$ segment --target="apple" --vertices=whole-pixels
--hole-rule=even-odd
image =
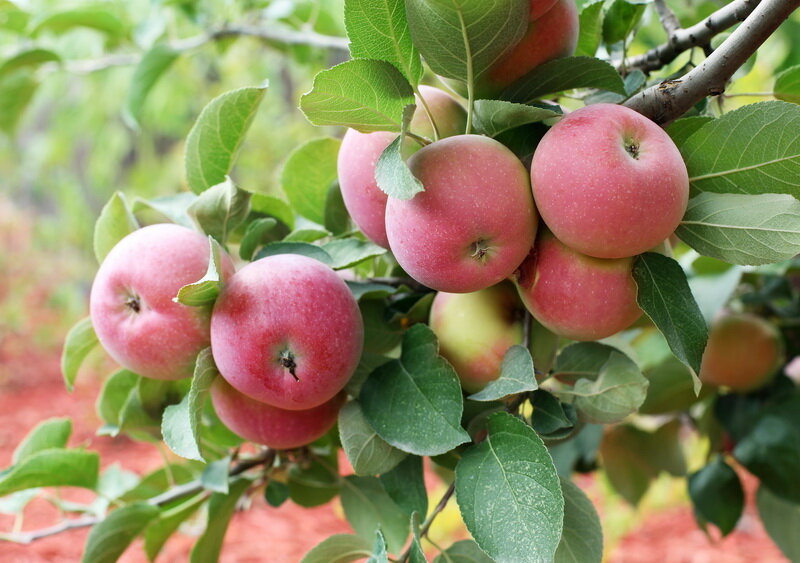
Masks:
[[[512,284],[507,281],[473,293],[458,294],[438,292],[432,303],[429,325],[439,339],[440,353],[453,365],[465,390],[471,393],[479,391],[491,381],[499,377],[501,363],[506,352],[511,346],[523,343],[523,321],[525,310]]]
[[[544,221],[559,240],[579,252],[598,258],[621,258],[637,255],[661,243],[675,231],[685,213],[689,192],[688,173],[679,151],[667,134],[653,122],[626,107],[610,104],[595,104],[580,109],[563,118],[545,134],[534,153],[531,172],[532,187],[537,207]]]
[[[636,302],[637,288],[632,275],[633,258],[599,259],[584,255],[565,245],[548,231],[543,229],[538,238],[534,249],[516,272],[515,279],[522,301],[534,317],[549,330],[561,336],[575,340],[598,340],[612,335],[629,327],[642,314]]]
[[[212,353],[221,374],[235,389],[254,399],[282,409],[301,410],[313,408],[333,398],[345,385],[357,367],[363,346],[363,324],[357,303],[344,281],[329,267],[311,258],[294,254],[283,254],[266,257],[246,265],[229,280],[216,302],[211,318],[211,337]]]
[[[221,377],[217,377],[211,386],[210,395],[215,410],[220,420],[233,432],[246,440],[264,445],[279,450],[295,448],[306,445],[323,436],[336,422],[338,413],[346,398],[346,394],[341,392],[322,404],[307,410],[284,410],[253,399],[237,391]]]
[[[385,248],[389,247],[384,222],[387,195],[379,189],[375,180],[375,169],[377,161],[383,151],[397,137],[397,133],[387,132],[362,133],[349,128],[343,138],[338,157],[338,178],[344,202],[349,214],[357,226],[369,239]],[[421,85],[419,89],[435,120],[441,136],[445,137],[463,133],[466,125],[466,111],[453,97],[441,90],[428,86]],[[411,132],[433,139],[433,129],[427,114],[418,101],[417,108],[410,124]],[[409,155],[421,147],[417,142],[407,139],[404,145],[404,153]]]
[[[409,200],[389,198],[386,210],[386,229],[392,252],[403,269],[418,282],[437,290],[452,293],[466,293],[480,290],[500,282],[512,273],[529,252],[535,236],[538,220],[525,167],[509,149],[493,139],[476,135],[461,135],[440,140],[421,149],[410,158],[408,164],[412,172],[421,182],[425,190]]]
[[[173,380],[192,376],[198,352],[209,345],[209,314],[206,308],[186,306],[172,301],[182,286],[198,281],[207,271],[210,247],[208,239],[198,232],[176,224],[155,224],[137,230],[123,238],[105,257],[94,280],[90,297],[90,313],[93,327],[103,348],[122,366],[144,377],[165,380]],[[222,275],[227,278],[233,274],[234,266],[229,256],[222,252]]]
[[[723,315],[712,323],[707,346],[702,359],[700,377],[703,382],[715,386],[724,386],[736,391],[751,391],[764,386],[774,377],[783,357],[783,342],[779,331],[772,325],[760,317],[747,313]]]

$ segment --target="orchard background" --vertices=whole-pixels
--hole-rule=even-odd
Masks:
[[[339,125],[357,126],[368,110],[339,123],[314,111],[315,74],[349,59],[347,31],[359,57],[401,64],[416,60],[407,43],[395,53],[379,48],[381,34],[345,30],[345,9],[364,15],[377,30],[408,33],[403,2],[257,1],[12,2],[0,0],[0,168],[3,179],[0,208],[0,467],[1,560],[116,560],[142,560],[174,532],[161,553],[162,560],[240,560],[295,561],[332,534],[352,534],[329,541],[308,561],[329,561],[348,552],[378,561],[402,558],[438,560],[456,560],[459,549],[501,561],[518,561],[527,546],[531,560],[547,560],[560,544],[557,560],[676,561],[800,560],[800,427],[797,392],[800,309],[798,278],[800,167],[800,18],[795,1],[577,2],[581,22],[576,57],[538,68],[541,73],[495,104],[475,105],[473,127],[506,143],[525,161],[547,125],[588,103],[624,103],[667,127],[689,166],[694,198],[701,192],[751,198],[732,202],[725,229],[706,226],[693,238],[687,226],[672,254],[680,266],[650,280],[648,288],[667,295],[661,307],[639,303],[652,319],[603,342],[636,361],[624,374],[629,393],[613,396],[613,385],[595,384],[592,400],[581,403],[536,361],[539,378],[514,389],[519,361],[506,371],[507,405],[544,438],[562,478],[572,475],[601,515],[594,518],[579,491],[561,483],[569,505],[584,509],[564,538],[559,526],[528,538],[512,522],[486,530],[486,506],[459,508],[452,496],[453,467],[466,446],[443,448],[418,471],[413,454],[391,468],[386,460],[404,458],[394,447],[406,421],[375,435],[376,414],[354,418],[381,443],[369,469],[341,450],[336,429],[309,448],[284,455],[250,445],[240,448],[211,416],[176,410],[189,385],[177,386],[145,409],[140,379],[107,383],[119,368],[97,346],[84,357],[87,329],[74,331],[61,366],[65,335],[87,312],[89,289],[100,258],[137,223],[183,221],[192,192],[206,194],[204,229],[237,256],[253,257],[268,248],[320,256],[318,248],[338,240],[340,253],[327,256],[358,285],[368,355],[397,358],[410,328],[426,322],[432,294],[396,270],[390,257],[351,230],[335,187]],[[699,329],[725,310],[755,314],[782,332],[783,352],[769,383],[751,393],[709,389],[677,409],[653,403],[692,391]],[[414,2],[461,17],[467,29],[500,30],[495,47],[520,36],[509,13],[526,14],[528,1]],[[556,361],[553,373],[583,373],[587,384],[600,382],[610,348],[580,345]],[[445,34],[426,39],[410,17],[415,45],[436,73],[452,70],[431,45],[439,41],[457,51],[476,39]],[[480,443],[488,412],[504,406],[466,401],[464,428]],[[390,176],[400,192],[414,187],[396,157]],[[161,442],[162,414],[168,407],[179,425]],[[662,281],[685,275],[691,289],[672,292]],[[221,288],[213,278],[194,297],[205,302]],[[469,536],[462,515],[479,543],[461,543],[447,556],[439,553]],[[456,68],[446,82],[464,95],[465,89]],[[220,151],[213,138],[226,138],[238,151]],[[446,88],[429,68],[422,82]],[[405,134],[403,103],[392,119]],[[564,519],[556,503],[543,510],[556,520]],[[312,91],[304,109],[313,126],[298,108],[301,94]],[[410,437],[431,444],[437,437],[432,433]],[[362,360],[362,379],[377,365]],[[428,492],[425,502],[418,495],[423,478]]]

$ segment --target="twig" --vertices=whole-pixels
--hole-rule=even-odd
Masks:
[[[679,21],[672,10],[667,5],[665,0],[655,0],[654,3],[661,23],[667,34],[669,40],[672,41],[674,36],[681,28]]]
[[[625,105],[660,124],[665,124],[682,115],[703,98],[722,94],[730,78],[779,26],[800,4],[800,0],[763,0],[747,19],[703,62],[679,79],[660,83],[647,89],[628,100]]]

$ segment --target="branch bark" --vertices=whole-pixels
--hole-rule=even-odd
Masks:
[[[647,89],[628,100],[625,105],[658,123],[665,124],[682,115],[703,98],[722,94],[730,78],[794,10],[800,6],[800,0],[762,0],[756,8],[736,30],[726,39],[724,43],[699,65],[681,78],[660,83]]]
[[[676,32],[682,29],[681,28],[680,24],[675,14],[667,5],[665,0],[655,0],[654,4],[663,28],[664,28],[670,41]]]

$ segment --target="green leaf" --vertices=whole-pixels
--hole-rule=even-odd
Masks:
[[[638,256],[634,264],[633,274],[638,288],[637,301],[641,308],[664,335],[674,355],[690,368],[695,382],[695,393],[699,393],[701,384],[697,375],[708,338],[708,331],[705,321],[688,285],[685,274],[678,263],[672,259],[656,253],[648,253]]]
[[[193,192],[179,192],[174,194],[146,200],[138,197],[133,202],[133,212],[138,217],[143,214],[154,214],[157,218],[156,222],[171,222],[192,228],[193,224],[187,213],[188,207],[198,198]],[[143,221],[144,225],[149,221]]]
[[[468,398],[475,401],[492,401],[504,398],[519,393],[537,390],[538,386],[535,375],[533,360],[527,347],[519,345],[511,346],[506,352],[501,365],[499,378],[491,382],[480,392],[472,394]]]
[[[40,451],[55,448],[65,448],[72,431],[72,421],[67,418],[53,418],[41,422],[32,430],[28,434],[17,447],[12,455],[12,464],[16,465],[24,461],[31,456]]]
[[[269,505],[276,508],[282,505],[285,501],[289,499],[290,494],[288,486],[284,483],[277,481],[273,479],[268,482],[264,492],[265,499]]]
[[[593,57],[596,53],[600,43],[602,33],[603,15],[603,1],[597,1],[592,3],[584,5],[580,12],[579,19],[579,34],[577,46],[575,52],[575,56],[586,56]]]
[[[613,44],[626,40],[639,22],[643,14],[646,7],[642,2],[632,2],[628,0],[613,0],[605,16],[603,23],[603,41],[607,44]]]
[[[5,60],[0,66],[0,76],[15,70],[28,67],[35,67],[45,63],[52,62],[61,63],[61,57],[53,51],[41,48],[32,48],[23,50]]]
[[[790,259],[800,253],[800,200],[785,194],[763,194],[759,195],[721,194],[706,192],[692,198],[676,234],[701,254],[722,260],[729,263],[745,265],[762,265]]]
[[[258,252],[255,258],[256,260],[270,256],[282,254],[299,254],[319,261],[329,266],[333,265],[333,258],[324,249],[319,246],[302,242],[274,242],[266,245]]]
[[[223,284],[221,262],[221,254],[223,251],[216,240],[209,235],[209,244],[210,248],[209,257],[209,264],[205,275],[198,281],[184,286],[180,288],[177,295],[173,300],[184,305],[197,307],[206,306],[214,303],[220,292]]]
[[[800,127],[800,107],[786,102],[769,101],[748,105],[727,113],[706,124],[690,137],[680,148],[687,166],[693,193],[706,192],[751,194],[780,193],[794,195],[800,193],[800,136],[785,134]]]
[[[377,530],[383,531],[389,552],[400,552],[409,533],[409,522],[407,516],[388,495],[380,480],[374,477],[348,476],[344,478],[341,493],[341,502],[346,517],[355,532],[366,540],[373,537]]]
[[[337,534],[329,537],[309,551],[302,559],[300,563],[348,563],[370,557],[372,553],[371,545],[365,540],[359,536],[348,534]]]
[[[494,560],[489,557],[479,548],[478,544],[471,540],[462,540],[455,543],[436,557],[433,563],[494,563]]]
[[[554,373],[560,381],[567,383],[574,383],[582,378],[595,379],[612,354],[618,350],[611,346],[597,342],[578,342],[570,345],[563,349],[557,357],[554,369]]]
[[[17,492],[0,498],[0,514],[13,515],[17,515],[22,514],[29,503],[40,494],[40,489],[36,488]],[[2,534],[0,534],[0,540],[8,539]]]
[[[159,510],[156,506],[143,502],[138,502],[115,510],[93,527],[87,539],[82,559],[84,563],[115,563],[136,537],[144,530],[148,523],[158,516]]]
[[[143,477],[136,486],[122,495],[119,499],[126,503],[148,499],[165,492],[173,486],[186,483],[195,479],[195,475],[186,465],[170,464],[162,466]]]
[[[428,499],[425,485],[422,458],[417,456],[406,456],[396,467],[380,476],[380,480],[388,494],[399,507],[410,517],[415,513],[422,514],[427,514],[428,508]]]
[[[95,224],[94,235],[94,252],[99,264],[101,263],[114,246],[124,237],[138,229],[139,225],[130,208],[124,195],[120,192],[115,192],[103,208]]]
[[[213,99],[202,111],[186,139],[185,154],[185,165],[187,182],[194,193],[200,193],[223,182],[233,167],[237,154],[267,89],[267,84],[256,87],[247,87],[227,92]]]
[[[96,402],[96,409],[105,426],[99,430],[98,434],[115,436],[119,433],[121,425],[121,415],[128,400],[141,378],[136,374],[128,370],[123,369],[116,372],[106,379]]]
[[[87,8],[85,9],[75,9],[53,13],[46,16],[35,23],[30,32],[30,36],[35,36],[44,31],[55,33],[63,33],[78,27],[83,27],[102,32],[113,37],[119,37],[126,34],[126,26],[113,12],[96,8]]]
[[[0,497],[19,491],[39,487],[45,487],[68,486],[94,489],[97,483],[99,466],[99,457],[97,453],[83,450],[54,448],[39,451],[27,457],[19,463],[0,473]]]
[[[363,476],[378,475],[390,470],[406,457],[405,453],[393,447],[383,440],[368,423],[365,418],[358,402],[352,401],[345,405],[339,413],[338,426],[341,442],[346,455],[355,473]]]
[[[601,563],[603,552],[603,537],[600,519],[591,501],[586,495],[575,483],[568,479],[562,478],[560,482],[564,498],[564,523],[562,536],[555,554],[554,563]]]
[[[713,461],[688,477],[688,491],[699,521],[705,528],[705,522],[711,523],[719,528],[724,537],[733,531],[743,511],[744,505],[744,492],[737,473],[722,458],[718,457]]]
[[[484,441],[466,450],[456,468],[456,496],[464,522],[481,549],[498,562],[540,562],[552,560],[561,536],[564,517],[564,501],[557,473],[546,447],[534,431],[523,422],[509,414],[500,412],[490,416],[488,423],[488,436]]]
[[[800,536],[797,532],[800,527],[800,503],[793,503],[772,492],[762,485],[758,490],[756,497],[756,502],[761,520],[770,537],[790,561],[800,561]]]
[[[790,67],[776,75],[774,87],[774,96],[780,100],[796,104],[800,104],[800,65]]]
[[[678,119],[669,124],[665,129],[677,146],[682,147],[688,138],[708,123],[715,119],[711,116],[693,116],[679,119]]]
[[[251,207],[252,211],[264,214],[275,218],[284,224],[290,229],[294,228],[295,220],[294,211],[286,202],[279,198],[272,196],[259,193],[253,193],[251,199]]]
[[[238,188],[227,175],[222,182],[204,191],[187,209],[187,213],[198,227],[206,234],[215,238],[220,244],[224,245],[230,233],[244,221],[250,210],[250,203],[251,195],[247,192]]]
[[[411,516],[411,526],[412,534],[411,543],[408,549],[409,552],[408,563],[427,563],[427,559],[421,546],[420,531],[419,513],[415,512]]]
[[[601,424],[610,424],[621,420],[638,409],[646,398],[648,382],[635,363],[621,352],[613,351],[599,372],[596,379],[579,379],[571,389],[566,389],[556,394],[561,397],[572,398],[575,406],[589,422]]]
[[[231,460],[230,456],[227,456],[209,463],[208,463],[201,473],[200,481],[205,489],[211,491],[226,494],[229,492],[229,472]]]
[[[207,499],[206,494],[198,494],[188,500],[161,513],[158,518],[150,522],[144,532],[144,550],[149,560],[154,561],[167,541],[188,518],[192,516]]]
[[[248,225],[240,243],[239,252],[240,258],[249,262],[257,249],[268,241],[268,233],[277,226],[277,219],[270,217],[252,220]]]
[[[293,150],[284,164],[281,174],[281,185],[291,204],[299,214],[319,224],[324,224],[327,198],[330,187],[337,180],[337,157],[341,140],[329,137],[323,137],[308,141]]]
[[[502,95],[503,99],[528,104],[546,95],[578,88],[595,88],[625,95],[625,90],[623,80],[614,68],[610,64],[592,57],[567,57],[550,61],[538,66],[531,72],[508,88]]]
[[[474,105],[474,127],[476,132],[482,134],[493,137],[513,128],[555,117],[559,117],[561,113],[551,109],[498,100],[477,100]]]
[[[135,69],[123,111],[123,116],[128,124],[133,128],[138,128],[141,116],[147,97],[159,79],[178,57],[181,52],[168,44],[163,43],[154,45],[142,58]]]
[[[212,382],[219,375],[209,347],[198,354],[190,391],[179,404],[167,407],[163,414],[162,429],[163,439],[167,446],[176,454],[184,458],[204,461],[200,448],[200,429],[202,410]]]
[[[322,249],[331,257],[331,267],[336,270],[350,268],[362,262],[385,254],[387,250],[369,241],[364,241],[354,238],[345,238],[331,241],[322,245]]]
[[[326,503],[339,494],[341,478],[338,472],[338,459],[335,454],[325,459],[325,463],[315,460],[307,467],[294,466],[290,470],[287,484],[292,501],[300,506],[307,507],[319,506]]]
[[[422,183],[415,177],[408,167],[403,155],[404,141],[410,121],[415,110],[414,104],[404,107],[401,129],[401,134],[384,149],[377,161],[374,174],[377,185],[383,192],[392,197],[405,200],[413,198],[415,194],[425,190]]]
[[[372,554],[366,563],[389,563],[387,551],[386,541],[383,534],[379,528],[376,532],[374,544],[372,550]]]
[[[400,131],[403,111],[406,106],[414,103],[413,90],[403,75],[390,63],[384,61],[364,59],[355,59],[340,64],[317,74],[311,91],[301,97],[300,108],[311,123],[320,126],[329,125],[350,127],[365,133],[377,131]]]
[[[80,368],[84,360],[88,354],[94,347],[98,345],[99,341],[93,328],[90,317],[86,317],[74,325],[67,334],[61,357],[61,369],[67,390],[72,391]]]
[[[567,405],[562,404],[554,395],[544,390],[538,390],[532,397],[531,404],[533,407],[533,412],[531,416],[531,424],[535,431],[540,435],[550,435],[563,429],[572,429],[577,421],[575,414],[574,409]],[[569,416],[565,408],[569,410],[570,414]]]
[[[219,558],[225,534],[238,501],[252,483],[247,479],[240,479],[231,485],[229,494],[214,493],[209,500],[208,516],[206,528],[193,547],[190,558],[191,563],[216,563]]]
[[[324,227],[337,235],[343,234],[349,230],[350,226],[350,219],[342,194],[339,184],[336,182],[331,185],[328,191],[325,203],[324,220]]]
[[[526,32],[529,20],[529,0],[406,0],[406,12],[413,42],[434,72],[442,76],[469,82],[476,79],[512,47],[517,44]]]
[[[423,76],[423,69],[418,51],[412,42],[408,27],[404,0],[346,0],[344,14],[345,24],[350,42],[350,51],[353,58],[377,59],[392,63],[405,77],[412,84],[417,85]]]
[[[32,99],[39,85],[39,81],[31,70],[27,68],[22,68],[9,72],[0,76],[0,129],[8,134],[13,133],[23,113]]]
[[[459,380],[452,366],[438,354],[438,343],[434,334],[426,325],[416,324],[404,334],[401,357],[384,364],[375,369],[364,384],[359,398],[366,419],[384,440],[398,449],[419,455],[435,455],[442,454],[469,440],[469,436],[460,425],[463,408],[463,402]]]

